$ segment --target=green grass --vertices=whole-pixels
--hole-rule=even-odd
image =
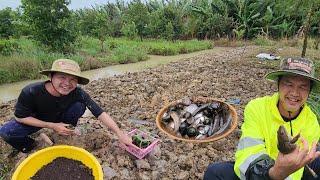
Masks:
[[[260,46],[272,46],[276,44],[276,42],[263,36],[259,36],[253,40],[254,44]]]
[[[88,55],[93,56],[97,56],[97,55],[100,51],[101,50],[99,42],[99,40],[91,37],[81,37],[79,44],[80,42],[80,48],[76,51],[82,52]]]
[[[40,65],[37,61],[31,58],[27,58],[19,55],[15,56],[8,57],[0,56],[1,61],[0,68],[0,83],[4,83],[20,81],[22,80],[39,78],[40,76],[38,72],[39,72],[41,66]]]
[[[138,62],[139,61],[143,61],[147,59],[148,57],[146,53],[145,49],[141,48],[137,46],[120,45],[114,49],[111,56],[111,60],[114,62],[120,63],[121,64]]]
[[[146,50],[148,54],[157,55],[162,55],[164,56],[181,54],[193,52],[212,48],[212,46],[213,46],[211,41],[201,41],[195,40],[181,41],[177,41],[175,42],[158,39],[154,40],[153,39],[140,41],[134,41],[128,40],[124,38],[116,38],[118,39],[113,39],[109,40],[109,46],[111,49],[122,45],[135,46],[141,47],[142,48]]]
[[[1,162],[0,167],[0,180],[4,180],[4,179],[8,178],[8,174],[9,174],[11,168],[7,165],[6,164],[4,161],[0,160],[0,164]]]
[[[173,55],[192,52],[212,48],[212,43],[208,41],[188,40],[190,41],[178,41],[174,42],[170,41],[155,39],[151,39],[142,41],[138,40],[129,40],[125,38],[110,38],[105,41],[104,46],[104,51],[101,53],[100,41],[91,37],[81,37],[78,41],[75,47],[75,54],[65,54],[53,52],[49,52],[43,47],[33,40],[26,38],[12,39],[19,44],[20,51],[8,56],[0,56],[0,84],[14,82],[29,79],[35,79],[40,77],[38,72],[43,69],[49,69],[53,61],[60,58],[67,58],[72,59],[78,62],[82,70],[88,70],[103,67],[112,64],[119,64],[136,62],[145,60],[148,58],[147,54],[160,55]]]

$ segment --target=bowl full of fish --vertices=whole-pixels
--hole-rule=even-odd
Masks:
[[[224,137],[231,133],[235,129],[237,125],[237,114],[235,108],[229,104],[219,100],[213,98],[203,97],[195,97],[191,98],[187,97],[183,97],[185,98],[170,103],[162,108],[157,115],[156,120],[157,127],[171,138],[188,142],[198,143],[215,141]]]

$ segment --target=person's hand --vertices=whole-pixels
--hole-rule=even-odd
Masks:
[[[303,146],[302,148],[297,147],[294,151],[288,154],[282,154],[280,151],[274,165],[269,171],[269,176],[273,179],[284,179],[299,169],[303,167],[307,164],[313,161],[315,158],[320,157],[320,152],[316,152],[316,143],[313,143],[312,147],[309,152],[308,143],[304,138],[301,138],[301,139]]]
[[[134,146],[136,146],[132,144],[132,139],[127,135],[121,131],[117,134],[117,135],[119,139],[120,143],[127,145]]]
[[[64,135],[66,136],[74,134],[74,130],[68,129],[69,125],[70,126],[69,124],[61,123],[52,123],[51,128],[52,126],[52,129],[58,133],[60,135]]]

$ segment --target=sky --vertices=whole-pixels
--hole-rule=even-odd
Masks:
[[[108,2],[115,2],[115,0],[71,0],[71,4],[68,7],[71,9],[75,9],[73,10],[84,8],[86,7],[89,8],[92,6],[95,6],[97,4],[106,4]],[[17,8],[20,4],[21,6],[21,1],[19,0],[0,0],[0,9],[3,9],[7,7],[11,7],[13,9]]]

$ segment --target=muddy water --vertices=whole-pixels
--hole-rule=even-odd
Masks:
[[[177,61],[196,56],[201,54],[222,52],[226,48],[219,48],[215,47],[217,48],[192,53],[173,56],[160,56],[150,55],[148,60],[140,62],[135,63],[127,64],[116,65],[98,69],[83,72],[85,76],[92,80],[96,80],[100,78],[109,77],[111,76],[123,74],[127,72],[134,72],[141,71],[147,68],[151,68],[159,65]],[[28,84],[35,82],[41,81],[44,79],[40,79],[36,80],[30,80],[13,83],[0,85],[0,103],[9,101],[17,98],[22,88]]]

